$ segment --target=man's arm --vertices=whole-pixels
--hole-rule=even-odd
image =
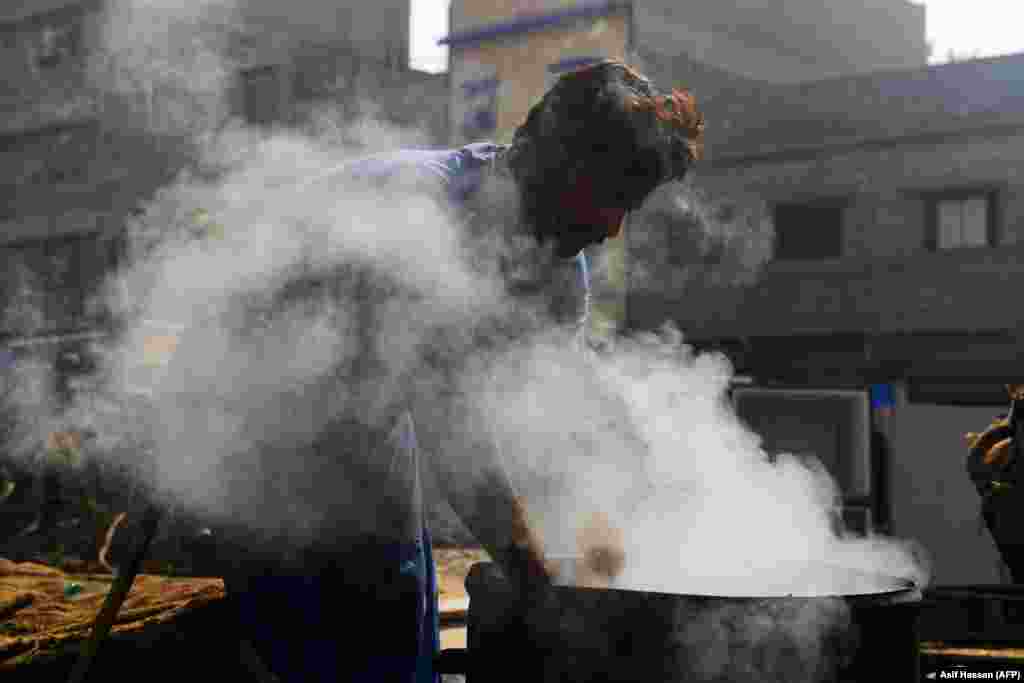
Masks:
[[[431,407],[425,407],[417,413],[429,419],[419,421],[425,458],[445,499],[465,526],[514,584],[527,593],[541,590],[550,584],[550,574],[545,568],[543,546],[537,533],[531,526],[524,501],[518,494],[502,462],[496,443],[486,437],[487,431],[478,424],[476,430],[468,425],[477,422],[464,407],[454,402],[435,401]],[[447,429],[439,430],[437,425],[445,425]]]
[[[527,594],[543,589],[550,584],[551,574],[546,567],[544,548],[536,532],[531,526],[523,499],[516,494],[504,470],[494,464],[489,471],[478,474],[477,482],[467,494],[460,493],[455,486],[447,492],[447,499],[480,543],[503,569],[510,580]]]
[[[478,410],[478,402],[464,395],[454,400],[434,393],[415,410],[424,437],[421,441],[443,495],[460,519],[497,563],[524,585],[546,585],[556,568],[546,567],[544,549],[536,529],[531,526],[527,503],[518,493],[500,451],[501,438],[494,434]],[[566,430],[580,429],[571,452],[565,453],[566,472],[585,472],[590,457],[608,463],[609,452],[615,454],[618,470],[627,473],[615,497],[603,501],[607,508],[590,510],[584,519],[564,520],[567,526],[581,525],[577,548],[584,563],[576,577],[590,576],[593,581],[610,581],[617,577],[625,567],[624,538],[617,526],[620,520],[626,520],[649,492],[650,482],[646,469],[646,445],[634,427],[627,405],[600,381],[594,363],[578,353],[569,353],[564,360],[576,365],[568,380],[579,385],[569,391],[587,399],[573,412],[581,421],[581,425],[565,424]],[[436,432],[438,425],[443,425],[443,435]],[[590,411],[590,420],[583,413]]]

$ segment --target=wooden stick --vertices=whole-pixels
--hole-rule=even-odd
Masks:
[[[108,528],[105,533],[103,542],[98,553],[98,560],[101,566],[109,571],[114,572],[113,567],[108,563],[107,556],[112,545],[114,536],[118,527],[126,520],[127,516],[126,512],[122,512],[117,514]]]
[[[161,515],[161,509],[155,505],[149,505],[143,515],[141,521],[143,537],[140,543],[124,568],[115,578],[95,621],[90,639],[85,645],[69,678],[69,683],[84,683],[100,645],[112,628],[120,608],[128,595],[157,530]]]

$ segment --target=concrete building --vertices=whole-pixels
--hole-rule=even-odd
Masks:
[[[884,70],[922,66],[927,62],[928,48],[925,38],[925,7],[902,0],[868,0],[854,3],[837,0],[780,0],[770,3],[754,3],[738,1],[683,3],[672,0],[637,0],[634,4],[635,47],[669,59],[683,54],[712,68],[756,81],[772,83],[793,83]]]
[[[935,558],[937,583],[997,583],[1000,562],[988,533],[979,533],[979,501],[966,475],[963,433],[982,429],[1007,403],[1002,383],[1022,374],[1018,361],[1024,315],[1011,301],[1024,281],[1024,180],[1019,173],[1024,164],[1024,54],[1006,57],[761,89],[708,102],[709,155],[696,176],[695,187],[732,211],[758,204],[775,224],[774,254],[756,282],[747,286],[714,286],[698,277],[673,281],[671,230],[649,235],[632,225],[630,261],[637,264],[661,263],[659,276],[630,290],[628,313],[630,328],[651,328],[670,318],[696,345],[724,350],[759,386],[792,389],[852,390],[878,399],[872,426],[890,445],[889,462],[875,462],[880,478],[870,504],[894,534],[920,539]]]
[[[610,57],[627,58],[660,81],[686,86],[702,101],[732,90],[741,91],[754,83],[786,84],[882,70],[924,66],[928,56],[924,25],[924,8],[903,0],[846,3],[835,0],[792,0],[760,6],[734,1],[685,4],[669,0],[604,1],[528,0],[453,0],[450,9],[450,34],[442,41],[449,45],[452,86],[452,135],[455,142],[482,137],[506,138],[558,73],[591,60]]]
[[[91,296],[116,254],[116,216],[126,210],[125,194],[143,180],[131,171],[144,148],[133,133],[100,125],[100,100],[88,82],[86,66],[87,45],[95,35],[98,2],[54,2],[6,5],[0,24],[0,68],[5,86],[0,99],[0,153],[2,212],[0,267],[2,300],[0,327],[5,338],[48,333],[81,331],[100,322],[103,312],[89,306]],[[148,163],[138,167],[159,176],[158,164]]]
[[[110,51],[108,9],[124,7],[113,0],[37,0],[4,4],[0,12],[0,160],[0,300],[0,338],[16,344],[20,338],[83,333],[103,323],[105,314],[92,295],[117,258],[125,217],[186,163],[187,131],[166,123],[182,99],[147,85],[114,91],[102,79]],[[409,0],[343,4],[301,0],[282,13],[280,4],[254,0],[241,4],[220,28],[226,63],[231,69],[224,105],[210,114],[219,121],[234,115],[258,125],[298,124],[317,107],[330,104],[352,117],[365,112],[361,103],[374,102],[379,117],[402,125],[423,128],[429,140],[445,138],[446,78],[408,70]],[[183,15],[183,26],[196,18]]]
[[[558,74],[596,59],[607,57],[624,58],[629,50],[630,7],[619,3],[583,3],[544,13],[524,13],[517,10],[523,3],[477,2],[452,2],[450,13],[452,33],[443,40],[450,46],[449,56],[451,87],[451,134],[454,143],[484,138],[507,140],[517,125],[524,120],[529,109],[544,93]]]
[[[681,4],[672,0],[598,1],[534,0],[453,0],[450,7],[450,34],[442,41],[450,47],[450,128],[452,145],[482,138],[504,142],[561,72],[604,58],[626,59],[660,84],[684,87],[694,93],[699,103],[815,79],[887,69],[923,66],[927,60],[923,8],[902,0],[845,3],[832,0],[790,0],[761,7],[735,1]],[[621,324],[625,292],[623,239],[611,241],[604,252],[608,276],[598,281],[594,327],[597,334]]]
[[[209,130],[237,117],[254,126],[305,126],[319,109],[330,108],[343,125],[365,115],[420,132],[416,138],[441,144],[447,137],[447,77],[408,69],[409,0],[380,0],[374,3],[297,0],[283,9],[281,3],[258,0],[234,3],[238,11],[225,15],[196,16],[197,8],[216,9],[218,3],[154,3],[114,0],[27,0],[1,3],[0,12],[0,225],[0,377],[8,368],[52,368],[58,394],[66,398],[72,378],[90,372],[89,341],[118,332],[100,290],[105,276],[123,260],[127,218],[191,161],[193,122]],[[219,69],[227,66],[226,78],[204,91],[202,63],[190,72],[166,45],[166,40],[214,39]],[[162,330],[145,341],[142,363],[158,363],[174,342]],[[111,37],[108,9],[132,5],[146,8],[155,15],[116,15],[122,43]],[[161,61],[130,53],[151,48],[179,69],[171,77],[146,70],[161,67]],[[7,502],[5,514],[30,518],[34,502],[19,492],[19,503]],[[450,512],[435,525],[444,538],[459,532]],[[197,57],[186,49],[183,59]]]

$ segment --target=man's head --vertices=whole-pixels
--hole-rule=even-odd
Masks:
[[[608,60],[565,74],[530,112],[524,124],[517,129],[509,154],[509,164],[518,186],[525,219],[541,241],[554,240],[559,256],[571,257],[585,247],[617,235],[626,212],[637,208],[658,185],[682,178],[700,155],[704,124],[692,97],[684,91],[661,92],[646,78],[621,62]]]

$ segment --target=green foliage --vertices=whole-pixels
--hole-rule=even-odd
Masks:
[[[0,635],[11,637],[13,637],[24,634],[31,634],[34,630],[31,626],[20,624],[15,621],[8,621],[10,622],[0,623]]]
[[[16,489],[16,485],[14,481],[10,479],[4,478],[0,480],[0,503],[2,503],[9,499]]]

